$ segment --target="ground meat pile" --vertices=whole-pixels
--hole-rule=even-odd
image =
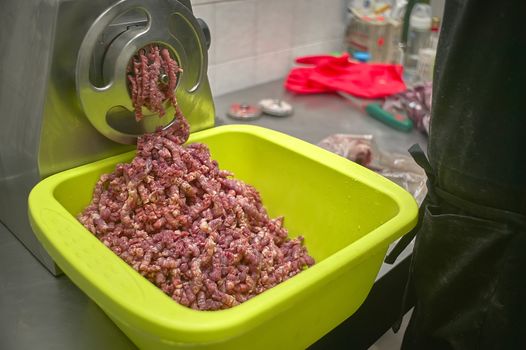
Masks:
[[[136,120],[139,121],[143,118],[142,110],[142,106],[146,107],[152,112],[156,113],[162,117],[165,113],[164,102],[169,101],[173,106],[177,105],[174,92],[177,82],[177,73],[182,71],[175,60],[170,56],[169,51],[165,48],[160,49],[155,45],[150,45],[148,48],[139,50],[138,54],[133,57],[128,69],[128,78],[130,89],[132,102],[134,107]]]
[[[136,270],[182,305],[201,310],[215,310],[228,308],[239,304],[297,274],[314,263],[303,244],[303,238],[288,239],[282,216],[271,220],[262,204],[259,193],[253,187],[233,178],[231,172],[218,169],[218,163],[210,158],[209,148],[199,143],[181,146],[188,139],[189,127],[183,116],[178,116],[170,129],[139,137],[136,156],[131,163],[117,165],[114,173],[102,175],[95,188],[91,204],[78,217],[81,223],[94,234],[108,247]]]

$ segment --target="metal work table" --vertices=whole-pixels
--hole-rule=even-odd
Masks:
[[[84,349],[136,349],[133,344],[94,303],[65,276],[53,277],[0,222],[0,349],[51,349],[55,350]],[[407,134],[396,131],[357,111],[342,98],[335,95],[294,96],[284,92],[280,80],[222,96],[216,99],[217,125],[235,123],[232,119],[224,117],[229,105],[235,102],[255,103],[264,98],[281,98],[292,104],[295,109],[294,115],[284,118],[265,116],[250,123],[277,130],[314,143],[333,133],[373,134],[380,148],[390,151],[404,153],[414,142],[426,146],[426,138],[416,131]],[[394,266],[383,266],[368,300],[357,313],[314,345],[313,349],[334,348],[366,348],[387,329],[399,307],[399,302],[407,274],[408,258],[411,249],[408,249]]]

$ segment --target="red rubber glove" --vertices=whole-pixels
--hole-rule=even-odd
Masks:
[[[403,67],[399,65],[374,63],[373,64],[361,63],[349,60],[349,56],[346,53],[339,57],[329,56],[310,56],[300,57],[295,60],[299,63],[310,64],[310,67],[301,67],[293,68],[287,77],[285,84],[285,88],[291,91],[302,94],[334,92],[339,91],[347,93],[358,97],[369,98],[379,98],[395,94],[406,90],[406,86],[402,78]]]

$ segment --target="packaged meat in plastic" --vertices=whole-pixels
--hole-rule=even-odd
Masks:
[[[373,135],[334,134],[329,136],[318,143],[318,146],[337,154],[372,170],[394,182],[412,194],[419,206],[421,204],[427,192],[426,184],[427,178],[425,173],[410,156],[382,151],[375,144]]]
[[[348,159],[366,167],[371,166],[372,160],[377,156],[372,154],[377,152],[374,148],[372,135],[358,135],[338,134],[334,134],[321,141],[318,145],[321,147]]]
[[[394,114],[399,113],[405,113],[408,118],[412,120],[416,128],[426,134],[429,134],[429,129],[431,114],[432,90],[432,82],[427,82],[423,83],[417,84],[401,93],[386,97],[382,107],[385,110]]]

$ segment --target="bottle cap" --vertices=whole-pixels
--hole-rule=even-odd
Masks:
[[[259,102],[259,105],[264,113],[273,116],[284,117],[292,114],[294,108],[290,104],[282,100],[278,99],[264,99]]]
[[[256,119],[261,116],[261,110],[259,107],[245,103],[236,103],[231,105],[227,114],[231,118],[239,120],[251,120]]]
[[[370,60],[371,58],[370,53],[368,52],[356,51],[358,52],[353,53],[353,58],[361,62],[366,62]]]
[[[413,9],[410,16],[410,27],[412,27],[421,30],[430,30],[432,22],[431,17],[431,7],[426,4],[417,4]]]

